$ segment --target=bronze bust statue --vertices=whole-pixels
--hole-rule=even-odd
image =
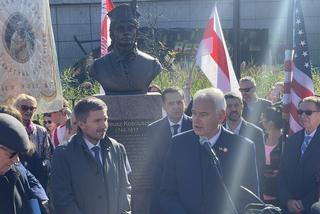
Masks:
[[[161,71],[161,65],[157,59],[137,49],[136,44],[136,36],[138,28],[138,20],[139,14],[136,9],[136,1],[130,4],[121,4],[108,13],[111,21],[110,28],[110,36],[112,40],[110,52],[104,56],[96,60],[92,65],[90,71],[90,76],[98,81],[102,86],[106,94],[112,95],[115,94],[141,94],[146,93],[149,85],[152,81]]]

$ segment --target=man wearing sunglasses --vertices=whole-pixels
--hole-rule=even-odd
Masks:
[[[239,82],[240,87],[239,90],[241,92],[244,103],[243,114],[243,116],[245,120],[254,124],[260,127],[262,127],[260,123],[259,123],[261,116],[262,112],[273,104],[269,101],[265,99],[259,98],[256,93],[256,85],[255,81],[252,77],[248,76],[247,76],[240,79]]]
[[[312,204],[318,201],[318,177],[320,170],[320,130],[319,126],[320,122],[320,98],[316,96],[305,97],[299,104],[297,114],[300,120],[300,123],[303,128],[303,130],[297,132],[289,137],[285,145],[283,156],[281,162],[279,174],[279,199],[283,209],[290,213],[298,213],[309,214]]]

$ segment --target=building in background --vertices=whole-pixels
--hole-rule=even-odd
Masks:
[[[169,48],[174,49],[183,57],[194,56],[196,48],[202,37],[202,33],[207,23],[213,4],[214,0],[138,0],[139,10],[142,15],[139,20],[141,24],[142,32],[153,26],[159,33],[158,39],[164,42]],[[241,32],[241,38],[240,42],[241,52],[241,60],[252,61],[259,64],[267,64],[276,63],[283,64],[286,33],[287,13],[286,0],[240,0]],[[76,62],[94,49],[100,47],[100,12],[101,0],[50,0],[51,15],[58,56],[59,67],[61,72],[65,68],[73,66]],[[319,20],[320,0],[303,0],[302,4],[304,15],[308,41],[311,54],[311,60],[314,65],[320,65],[320,24]],[[218,9],[222,25],[229,48],[232,48],[233,5],[233,0],[218,0]],[[117,0],[113,0],[115,5],[129,1]],[[81,42],[82,50],[77,43],[74,37]]]

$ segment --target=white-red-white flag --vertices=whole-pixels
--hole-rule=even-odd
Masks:
[[[101,5],[101,56],[103,56],[108,53],[108,47],[110,46],[111,42],[111,41],[109,33],[110,21],[109,17],[107,15],[114,7],[114,6],[111,0],[102,0]]]
[[[196,63],[206,75],[208,79],[214,87],[221,89],[224,93],[232,91],[238,93],[239,93],[239,86],[232,64],[226,45],[218,14],[216,5],[214,7],[209,20],[201,42],[198,49],[196,57]]]
[[[294,16],[293,24],[294,46],[294,51],[287,50],[286,53],[285,66],[286,70],[285,75],[285,91],[283,100],[284,106],[285,111],[289,112],[289,135],[303,129],[299,122],[298,109],[299,102],[304,98],[310,96],[314,95],[314,90],[311,70],[311,66],[306,34],[303,15],[300,0],[296,0],[293,8]]]

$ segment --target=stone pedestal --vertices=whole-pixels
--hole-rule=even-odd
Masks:
[[[151,178],[150,172],[146,170],[147,161],[146,157],[148,157],[146,144],[144,138],[147,125],[156,120],[162,117],[162,104],[161,95],[158,93],[150,93],[142,95],[125,95],[98,96],[96,97],[102,99],[108,106],[108,121],[109,125],[107,134],[125,146],[132,169],[131,183],[132,185],[132,206],[133,214],[149,214],[149,213]]]

